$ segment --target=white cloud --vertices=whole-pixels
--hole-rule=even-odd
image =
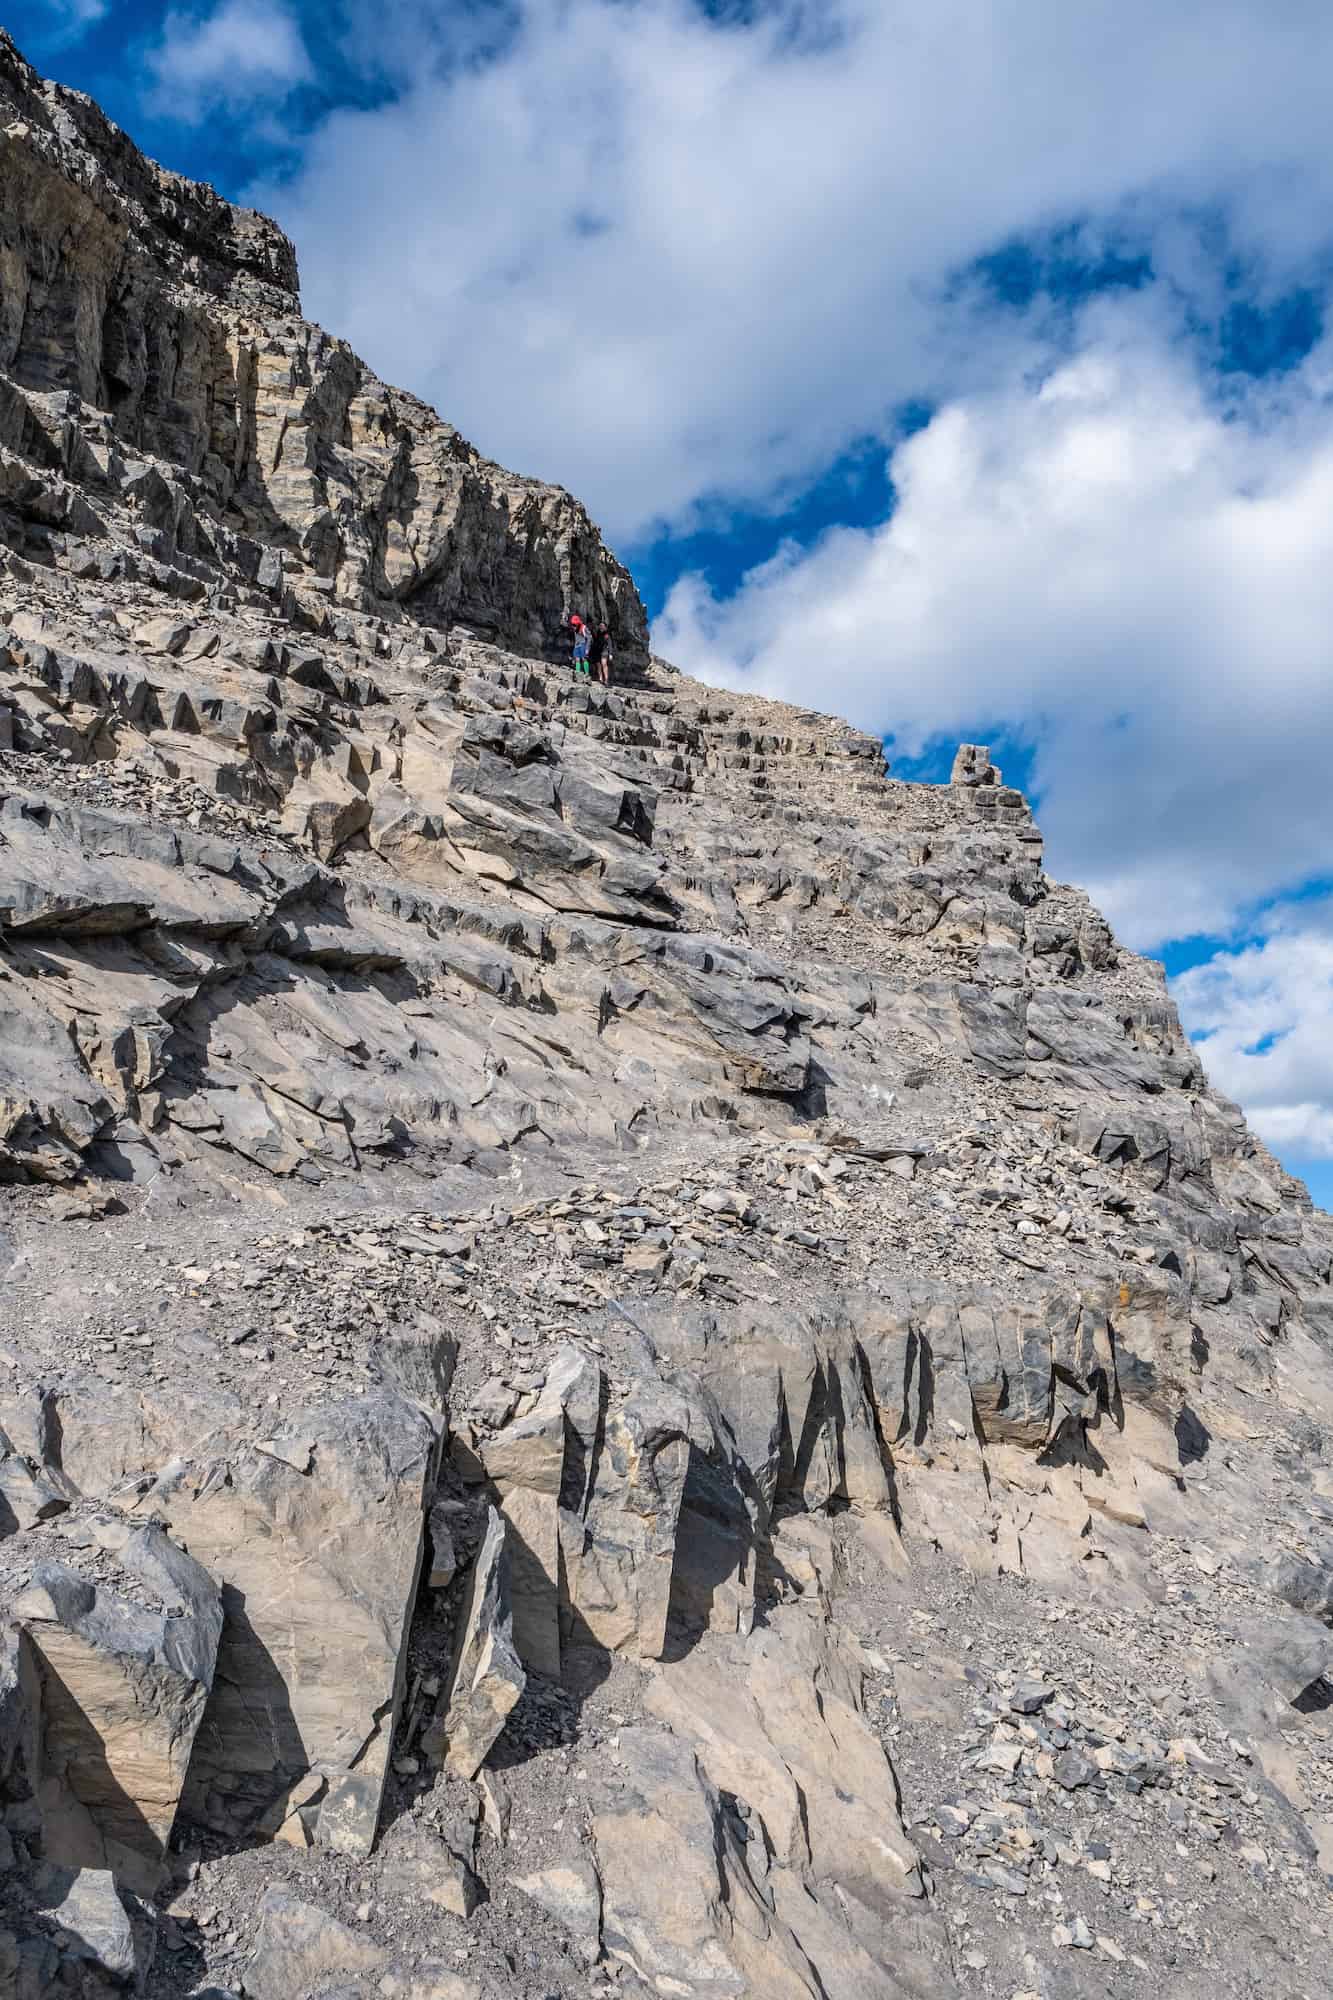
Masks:
[[[1174,217],[1220,208],[1261,279],[1287,273],[1326,240],[1333,201],[1325,80],[1333,63],[1333,14],[1316,0],[1083,0],[894,0],[781,0],[711,21],[693,0],[516,0],[511,8],[465,10],[471,43],[457,46],[460,10],[395,0],[382,9],[351,0],[366,64],[399,77],[399,93],[370,111],[337,111],[312,138],[295,181],[254,191],[298,236],[310,308],[350,337],[386,376],[429,395],[489,452],[574,486],[620,539],[718,492],[761,502],[778,481],[810,477],[851,438],[876,433],[900,398],[944,395],[993,378],[1001,330],[940,312],[940,287],[959,266],[1015,232],[1089,215],[1098,231],[1141,224],[1165,265],[1196,275],[1197,232],[1175,230]]]
[[[937,734],[973,739],[1006,720],[1037,738],[1036,780],[1054,869],[1087,885],[1124,933],[1141,946],[1196,932],[1229,933],[1242,909],[1328,865],[1327,743],[1333,733],[1333,418],[1327,358],[1318,352],[1279,389],[1259,384],[1224,406],[1213,401],[1153,296],[1086,308],[1070,355],[1048,375],[949,402],[892,460],[899,505],[888,525],[867,532],[835,531],[810,552],[788,551],[749,577],[735,598],[717,604],[696,578],[677,585],[655,635],[660,650],[707,677],[844,712],[865,727],[892,732],[909,755]]]
[[[43,39],[47,45],[66,45],[78,40],[86,30],[104,17],[109,10],[110,0],[40,0],[42,12],[47,17],[54,17],[54,22]]]
[[[151,104],[158,114],[194,123],[216,105],[238,110],[285,97],[292,89],[312,79],[313,72],[297,18],[276,0],[224,0],[213,12],[200,15],[171,11],[166,15],[161,42],[149,53],[148,66],[155,83]]]
[[[1273,1149],[1290,1157],[1333,1159],[1333,903],[1290,904],[1269,914],[1264,936],[1237,953],[1222,953],[1173,981],[1173,992],[1188,1030],[1206,1037],[1200,1049],[1214,1083],[1245,1106],[1252,1123]]]

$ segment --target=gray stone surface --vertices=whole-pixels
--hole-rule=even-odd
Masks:
[[[86,1963],[106,1974],[119,1986],[133,1983],[139,1966],[131,1921],[111,1871],[86,1868],[71,1873],[52,1869],[46,1909],[66,1956]]]
[[[329,1917],[326,1912],[283,1890],[273,1887],[263,1895],[258,1914],[258,1931],[245,1973],[245,1990],[251,2000],[314,2000],[314,1996],[330,1989],[339,1974],[354,1980],[380,1971],[389,1956],[368,1937]]]
[[[459,1609],[452,1673],[435,1722],[425,1741],[427,1754],[443,1760],[447,1769],[458,1777],[472,1779],[481,1768],[522,1693],[526,1678],[514,1644],[510,1557],[504,1520],[492,1507],[488,1512],[483,1538],[470,1570]]]
[[[707,687],[648,657],[634,588],[570,496],[503,472],[299,314],[293,251],[273,225],[155,168],[86,101],[41,83],[0,37],[0,1802],[0,1981],[24,2000],[109,1977],[67,1957],[35,1900],[50,1856],[157,1868],[173,1812],[181,1867],[138,1932],[159,1945],[145,2000],[197,1989],[409,2000],[537,2000],[578,1987],[854,2000],[991,1993],[1214,2000],[1323,1990],[1333,1834],[1329,1564],[1333,1488],[1333,1227],[1211,1087],[1154,966],[1123,950],[1085,895],[1048,877],[1032,812],[979,745],[962,745],[949,786],[896,783],[878,741],[814,710]],[[616,626],[616,685],[574,681],[561,660],[571,605]]]
[[[172,1526],[221,1583],[225,1618],[217,1676],[191,1765],[188,1807],[194,1816],[234,1837],[246,1833],[313,1767],[329,1781],[329,1834],[344,1851],[368,1852],[375,1836],[392,1735],[403,1694],[403,1642],[423,1558],[425,1500],[436,1456],[435,1431],[420,1411],[396,1396],[377,1392],[292,1415],[292,1431],[303,1440],[298,1464],[257,1447],[182,1469],[159,1503]]]

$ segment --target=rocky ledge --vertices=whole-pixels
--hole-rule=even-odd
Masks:
[[[663,2000],[1311,1995],[1324,1989],[1333,1851],[1333,1227],[1210,1087],[1153,966],[1122,949],[1084,895],[1049,880],[1032,814],[980,746],[962,746],[950,786],[895,783],[875,742],[827,716],[704,687],[647,655],[638,596],[573,500],[504,474],[299,316],[292,253],[274,228],[153,167],[85,101],[40,82],[0,40],[0,1995],[301,2000]],[[620,684],[575,683],[554,654],[571,601],[618,621]]]

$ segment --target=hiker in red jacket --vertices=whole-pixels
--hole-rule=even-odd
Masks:
[[[578,613],[571,613],[568,622],[573,639],[572,652],[572,665],[576,675],[589,673],[589,664],[590,634],[586,623]]]

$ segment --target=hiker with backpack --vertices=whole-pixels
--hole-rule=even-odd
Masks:
[[[603,686],[610,686],[610,673],[613,656],[613,650],[609,625],[604,621],[599,623],[592,638],[589,657],[592,669]]]

